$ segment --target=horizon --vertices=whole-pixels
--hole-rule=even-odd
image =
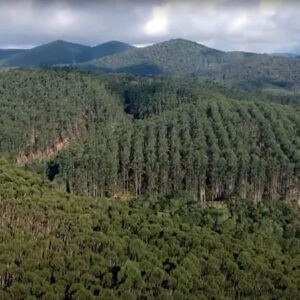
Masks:
[[[167,42],[173,40],[183,40],[191,42],[196,43],[199,45],[218,50],[225,52],[241,52],[261,54],[287,54],[296,55],[300,54],[300,51],[299,53],[291,52],[260,52],[246,51],[248,50],[243,51],[234,49],[230,50],[226,50],[215,48],[198,41],[194,41],[178,37],[177,38],[173,38],[155,43],[156,42],[144,44],[135,44],[127,43],[121,40],[108,40],[101,43],[91,44],[93,45],[84,44],[74,41],[59,39],[47,42],[43,44],[37,45],[31,45],[30,47],[26,48],[10,47],[4,48],[0,48],[0,50],[31,50],[38,47],[49,44],[61,41],[62,42],[81,45],[89,47],[95,47],[104,44],[112,42],[119,42],[128,44],[139,49],[148,47],[165,42]]]

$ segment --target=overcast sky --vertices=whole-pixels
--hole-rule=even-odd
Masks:
[[[47,0],[0,0],[0,48],[23,47],[29,48],[44,43],[59,39],[92,45],[111,40],[118,40],[137,45],[144,45],[179,37],[199,42],[208,46],[224,50],[238,50],[260,52],[295,52],[300,53],[300,5],[300,1],[286,0],[250,0],[246,1],[228,0],[195,1],[189,0],[138,0]]]

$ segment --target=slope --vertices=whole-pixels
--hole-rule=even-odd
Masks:
[[[22,53],[28,51],[24,49],[0,49],[0,60],[2,60],[14,55]]]
[[[181,76],[196,76],[229,81],[300,81],[300,60],[291,58],[280,57],[264,54],[257,54],[242,52],[224,52],[209,48],[191,41],[180,39],[176,39],[140,49],[134,50],[85,63],[78,66],[85,69],[98,69],[111,72],[120,72],[138,74],[167,74]]]
[[[40,69],[28,69],[11,71],[0,74],[0,153],[4,155],[19,156],[23,162],[32,157],[48,157],[56,151],[57,145],[80,136],[84,134],[89,122],[95,118],[110,123],[120,114],[123,115],[122,108],[117,99],[106,91],[103,80],[99,77],[65,69],[53,69],[44,68]]]
[[[90,47],[58,40],[44,45],[39,46],[18,55],[6,59],[3,65],[8,66],[32,67],[35,66],[49,66],[59,64],[70,64],[76,62],[83,61],[89,58],[86,54]]]
[[[150,74],[154,71],[150,67],[156,67],[156,73],[183,74],[187,74],[193,72],[193,68],[197,63],[209,64],[213,65],[221,62],[221,58],[224,54],[223,52],[205,47],[196,43],[180,39],[176,39],[140,49],[136,49],[127,52],[86,63],[79,66],[86,68],[91,67],[96,67],[112,71],[121,72],[136,73],[134,68],[138,68],[139,73]],[[177,62],[177,66],[172,64]]]
[[[62,64],[66,65],[92,60],[90,59],[100,58],[104,56],[122,52],[135,47],[133,47],[124,43],[116,41],[109,42],[93,47],[68,42],[60,40],[45,44],[26,51],[20,52],[15,55],[6,57],[6,59],[3,59],[0,65],[5,66],[31,67],[38,66],[50,66]]]
[[[14,166],[0,159],[0,298],[9,300],[22,299],[105,299],[109,300],[122,299],[165,299],[176,300],[233,298],[298,299],[300,286],[299,261],[300,256],[299,239],[300,222],[298,213],[285,203],[267,204],[256,207],[249,203],[233,199],[228,204],[228,208],[218,209],[205,208],[191,198],[183,194],[177,198],[156,200],[147,198],[125,201],[113,199],[95,199],[70,195],[60,191],[60,187],[49,183],[36,174]]]
[[[49,178],[65,182],[68,192],[96,197],[105,195],[112,196],[124,193],[139,196],[147,193],[170,197],[181,190],[188,191],[201,202],[212,200],[225,200],[235,195],[258,202],[267,197],[277,200],[286,199],[300,204],[299,177],[299,106],[282,105],[258,100],[254,97],[248,99],[239,93],[213,83],[160,77],[152,78],[95,75],[60,69],[42,69],[38,70],[17,70],[0,74],[0,150],[4,155],[21,156],[20,161],[44,158]],[[67,145],[66,140],[73,142]],[[53,153],[47,156],[42,153]]]
[[[102,57],[112,55],[130,50],[134,49],[136,47],[129,45],[129,44],[118,41],[111,41],[101,44],[98,45],[91,48],[91,55],[93,59],[101,58]]]

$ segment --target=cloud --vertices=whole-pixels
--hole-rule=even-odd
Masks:
[[[194,40],[212,47],[228,50],[241,50],[261,52],[290,51],[295,51],[300,48],[300,18],[300,5],[297,1],[289,0],[258,0],[248,1],[226,0],[197,1],[187,0],[150,0],[146,1],[130,0],[87,0],[83,1],[75,0],[1,0],[0,5],[0,47],[17,46],[23,46],[27,47],[44,43],[58,39],[62,39],[92,45],[110,40],[118,40],[141,45],[179,37]]]
[[[168,6],[164,6],[166,7],[155,7],[151,10],[153,10],[153,14],[150,20],[146,23],[145,28],[146,33],[150,35],[156,35],[165,34],[167,33],[168,13]]]

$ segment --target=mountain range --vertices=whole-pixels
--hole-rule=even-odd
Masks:
[[[90,70],[102,70],[112,72],[119,72],[139,74],[164,74],[181,76],[206,77],[212,79],[235,80],[270,80],[293,81],[300,80],[300,59],[283,57],[264,54],[259,54],[235,51],[233,52],[226,52],[213,49],[197,43],[181,39],[175,39],[147,47],[128,51],[86,62],[79,64],[80,67]]]
[[[272,55],[276,56],[280,56],[292,58],[300,58],[300,55],[296,53],[282,52],[275,52],[277,53],[272,53]]]
[[[210,48],[195,42],[182,39],[174,39],[142,48],[138,48],[119,41],[112,41],[92,47],[68,42],[60,40],[27,50],[0,50],[0,67],[64,66],[68,65],[90,71],[99,71],[113,73],[129,73],[137,75],[168,75],[198,77],[228,81],[261,82],[279,82],[284,85],[300,81],[300,59],[284,55],[260,54],[236,51],[226,52]]]
[[[27,50],[22,49],[18,50],[14,49],[0,50],[0,66],[11,67],[29,67],[62,65],[78,63],[100,58],[107,55],[112,55],[134,48],[133,46],[119,41],[111,41],[92,47],[84,45],[58,40],[53,42],[46,44]]]

